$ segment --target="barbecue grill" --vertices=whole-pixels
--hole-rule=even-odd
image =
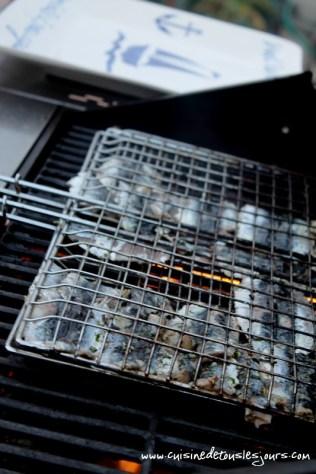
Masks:
[[[35,286],[38,291],[55,263],[65,272],[76,264],[81,275],[93,274],[97,279],[97,293],[104,281],[123,288],[140,287],[150,293],[158,293],[172,300],[172,315],[192,298],[198,306],[213,305],[224,314],[232,314],[238,287],[253,292],[247,285],[248,276],[266,281],[271,291],[281,286],[283,294],[274,294],[275,299],[311,307],[313,300],[313,259],[311,251],[301,254],[293,246],[288,253],[271,241],[250,243],[238,238],[238,232],[223,235],[221,224],[226,202],[234,203],[239,210],[246,204],[274,213],[271,226],[284,220],[297,226],[285,232],[292,243],[299,236],[310,249],[312,235],[306,235],[306,224],[313,220],[313,178],[262,163],[248,161],[136,132],[112,130],[111,134],[123,142],[120,152],[136,163],[147,159],[164,177],[163,186],[174,196],[203,201],[202,213],[213,230],[200,230],[169,219],[160,219],[154,250],[168,256],[168,260],[156,261],[156,254],[148,253],[138,262],[122,262],[105,257],[100,268],[95,255],[89,254],[89,244],[77,232],[111,236],[115,242],[127,242],[152,250],[141,232],[141,224],[150,225],[154,219],[144,211],[140,219],[127,208],[123,212],[88,195],[86,191],[93,188],[94,174],[88,175],[80,196],[69,195],[66,182],[79,172],[89,147],[85,170],[93,170],[104,158],[104,147],[109,149],[103,133],[98,134],[91,145],[95,132],[109,125],[127,126],[136,109],[126,107],[120,111],[124,116],[120,121],[118,108],[107,120],[97,112],[86,116],[65,113],[49,138],[45,136],[43,150],[35,149],[36,162],[27,172],[22,168],[22,176],[3,180],[7,185],[2,203],[6,218],[2,220],[3,278],[2,302],[4,323],[3,328],[5,338],[22,305],[30,284],[41,267]],[[15,355],[3,355],[3,438],[4,468],[18,472],[29,472],[40,464],[50,473],[57,468],[62,472],[118,472],[126,467],[133,473],[142,465],[142,472],[200,471],[202,464],[191,461],[151,460],[140,462],[140,452],[200,451],[212,445],[234,451],[245,448],[281,452],[299,450],[313,454],[314,424],[292,417],[296,407],[294,400],[287,416],[274,414],[271,426],[258,430],[244,421],[245,395],[241,403],[233,402],[230,397],[216,396],[194,385],[165,376],[150,373],[152,347],[143,373],[100,365],[98,360],[82,357],[77,339],[75,352],[40,350],[25,339],[20,324],[37,301],[29,299],[12,334],[10,345],[16,352],[36,354],[34,361]],[[193,242],[195,248],[204,247],[206,239],[210,255],[184,248],[184,241]],[[138,225],[136,233],[130,232],[121,224],[129,218]],[[154,119],[147,125],[136,127],[153,133],[158,131]],[[82,372],[69,364],[93,368],[106,373]],[[176,130],[165,132],[163,125],[161,135],[184,139]],[[47,364],[47,358],[68,362],[68,366]],[[177,338],[174,350],[184,354],[186,350]],[[212,459],[204,465],[211,473],[217,466]],[[212,138],[195,139],[192,131],[193,141],[201,145]],[[232,468],[238,465],[220,462],[218,467]],[[285,146],[293,156],[297,150],[292,144]],[[151,105],[153,111],[164,106],[162,101]],[[281,132],[278,147],[284,146],[286,138]],[[297,292],[304,294],[304,301],[296,301]],[[288,379],[297,385],[301,379],[292,376]],[[252,259],[244,261],[243,252],[248,252]],[[301,362],[290,360],[296,371]],[[198,380],[198,362],[192,380]],[[214,103],[219,100],[220,92],[214,94]],[[85,325],[82,321],[79,332],[83,335]],[[141,307],[147,306],[143,301],[134,301]],[[293,352],[301,347],[292,342]],[[49,243],[46,261],[41,264]],[[183,175],[189,180],[183,188]],[[175,106],[175,99],[171,99],[171,111]],[[242,156],[252,155],[248,148]],[[181,172],[181,180],[173,179]],[[178,239],[176,246],[170,235]],[[260,231],[262,224],[253,224]],[[143,339],[134,331],[134,338]],[[227,149],[236,155],[238,150]],[[205,342],[207,336],[198,335]],[[195,102],[202,101],[198,94]],[[132,297],[126,293],[125,301]],[[119,332],[113,327],[110,333]],[[139,112],[147,106],[140,105]]]

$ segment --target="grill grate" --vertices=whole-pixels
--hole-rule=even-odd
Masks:
[[[68,203],[69,217],[56,233],[45,261],[13,334],[18,344],[9,346],[24,353],[49,350],[48,358],[106,369],[120,370],[124,374],[135,374],[244,403],[256,411],[247,409],[246,417],[258,426],[270,422],[270,415],[257,409],[283,412],[314,421],[314,351],[313,270],[314,234],[313,215],[309,203],[312,180],[276,168],[250,162],[136,132],[111,129],[96,135],[82,171],[71,183],[72,191],[85,198],[85,202],[78,198]]]

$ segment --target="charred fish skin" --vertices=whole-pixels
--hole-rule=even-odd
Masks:
[[[260,411],[268,409],[269,403],[269,394],[271,383],[271,364],[268,362],[258,362],[254,360],[251,363],[251,367],[249,371],[249,376],[247,389],[246,402],[253,407],[259,408],[260,410],[256,410],[255,408],[246,408],[245,413],[245,420],[250,423],[254,424],[255,428],[260,428],[262,426],[271,424],[272,419],[272,415],[264,411]]]
[[[256,243],[266,247],[270,247],[271,231],[271,218],[269,214],[266,210],[258,208],[256,217],[255,222],[255,226],[254,239]]]
[[[168,328],[162,332],[162,340],[167,344],[176,348],[179,343],[182,348],[190,350],[197,350],[199,353],[207,355],[222,355],[226,352],[230,356],[235,350],[233,346],[237,343],[238,337],[238,330],[233,324],[233,319],[229,315],[216,310],[211,310],[206,307],[197,305],[189,304],[191,305],[185,305],[172,317],[165,322]]]
[[[156,345],[151,360],[149,371],[150,375],[163,380],[173,380],[185,384],[189,384],[193,379],[196,368],[197,360],[195,355],[176,350],[159,345]]]
[[[256,209],[251,205],[245,204],[240,210],[238,216],[237,235],[237,239],[239,240],[254,241],[254,231],[255,219]]]
[[[25,344],[42,349],[53,349],[54,345],[54,337],[57,329],[57,325],[58,319],[54,316],[58,314],[58,306],[51,306],[43,304],[41,307],[41,312],[39,313],[39,317],[43,316],[49,318],[42,320],[36,320],[36,313],[34,313],[34,321],[27,321],[24,328],[23,335],[23,340]],[[65,346],[66,352],[69,352],[69,348]]]
[[[253,270],[261,274],[266,274],[268,278],[272,274],[277,277],[288,280],[290,276],[290,271],[292,271],[293,278],[297,283],[306,284],[309,272],[309,264],[303,261],[298,258],[294,257],[289,261],[287,257],[278,253],[267,258],[266,252],[259,249],[253,251],[250,259],[249,251],[246,251],[232,243],[232,244],[219,240],[217,240],[214,244],[215,261],[219,264],[224,263],[230,266],[234,260],[234,266],[246,269]]]
[[[188,198],[178,198],[178,203],[179,207],[173,212],[170,212],[171,216],[173,216],[176,222],[178,222],[182,225],[190,227],[195,228],[199,227],[199,225],[201,218],[201,204],[198,199]]]
[[[122,262],[127,261],[136,262],[147,261],[151,261],[159,263],[166,263],[170,257],[168,253],[158,250],[154,250],[148,246],[144,246],[130,242],[127,240],[112,237],[103,233],[94,233],[83,226],[71,224],[69,227],[65,235],[67,235],[72,241],[77,242],[81,248],[99,259],[103,260],[107,258],[112,261]]]
[[[312,241],[310,237],[309,227],[307,222],[301,219],[294,219],[294,220],[291,226],[291,236],[292,234],[291,243],[291,248],[292,252],[301,255],[305,255],[309,254],[312,250]]]
[[[293,347],[295,343],[294,338],[295,333],[294,328],[293,308],[292,305],[291,291],[289,289],[279,285],[280,284],[274,284],[272,288],[273,288],[273,305],[275,321],[276,322],[275,329],[275,338],[274,338],[277,343],[282,343],[287,344]]]
[[[251,363],[250,374],[249,372],[248,390],[247,399],[252,406],[259,408],[267,408],[269,403],[269,399],[268,399],[272,377],[271,376],[271,371],[272,367],[269,361],[257,361],[253,359]]]
[[[308,421],[315,422],[315,374],[316,370],[315,359],[305,353],[298,353],[296,356],[296,375],[297,381],[295,399],[295,415]]]
[[[236,319],[236,323],[245,334],[249,336],[249,331],[251,315],[252,291],[253,284],[251,277],[246,276],[243,277],[240,285],[236,285],[233,289],[234,295],[234,318]]]
[[[77,351],[77,355],[90,359],[96,359],[98,356],[102,347],[103,341],[106,334],[106,330],[102,328],[104,328],[104,322],[103,311],[101,310],[92,310],[87,320],[81,335],[79,339],[79,347]],[[104,305],[100,304],[100,307]]]
[[[211,344],[210,351],[206,347],[202,353],[201,364],[197,376],[196,387],[201,390],[209,392],[215,395],[221,394],[227,398],[237,399],[243,402],[243,388],[245,385],[247,367],[249,363],[249,357],[244,350],[234,347],[227,351],[220,349],[220,351],[217,350],[217,342]],[[233,337],[234,343],[238,341],[238,333],[233,333]],[[227,338],[227,334],[224,336]]]
[[[78,349],[78,354],[93,359],[103,337],[103,330],[100,326],[104,326],[104,316],[107,312],[109,299],[113,297],[114,290],[100,285],[99,292],[95,294],[96,283],[87,280],[76,272],[63,270],[56,265],[51,265],[49,272],[43,281],[42,288],[39,292],[36,303],[31,306],[30,320],[26,324],[23,336],[26,343],[31,344],[43,349],[53,349],[59,352],[75,353]]]
[[[145,292],[132,288],[124,295],[129,301],[122,301],[116,309],[116,313],[112,319],[111,328],[125,333],[124,340],[125,355],[120,362],[122,368],[129,371],[144,373],[149,362],[151,353],[159,332],[159,327],[166,317],[165,311],[173,311],[168,299],[158,294]],[[106,357],[113,352],[113,344],[120,339],[112,334],[110,347],[105,346],[105,354],[102,356],[103,364]],[[116,363],[119,363],[118,356],[119,351],[115,348]]]
[[[237,206],[233,203],[228,201],[224,201],[222,207],[220,214],[219,221],[219,233],[224,235],[228,234],[233,234],[236,232],[238,215]]]
[[[36,301],[37,302],[31,303],[31,309],[30,314],[24,324],[24,330],[23,328],[22,338],[27,345],[38,347],[40,349],[53,349],[55,334],[57,329],[58,317],[60,310],[60,303],[54,289],[49,288],[39,290]],[[30,288],[29,294],[31,295],[34,287],[33,284]],[[57,281],[59,284],[59,276]]]
[[[153,343],[147,341],[134,336],[131,338],[131,343],[127,350],[128,354],[124,367],[126,370],[138,373],[144,373],[149,362],[150,358],[151,351],[153,346]],[[141,335],[140,330],[137,330],[137,336]]]
[[[196,228],[200,226],[201,216],[201,201],[194,197],[171,194],[165,187],[163,183],[163,176],[151,165],[122,157],[108,157],[106,161],[96,168],[80,173],[69,181],[70,192],[77,194],[80,190],[84,196],[106,202],[107,209],[130,214],[121,218],[121,226],[126,230],[134,232],[138,225],[138,218],[141,213],[151,217],[179,223],[184,226]]]
[[[296,354],[307,354],[313,350],[315,345],[314,341],[315,335],[315,316],[313,308],[311,304],[307,302],[304,296],[304,293],[296,290],[293,291],[294,309],[294,318]]]
[[[247,204],[241,208],[238,218],[239,222],[237,229],[237,238],[241,240],[254,241],[259,244],[270,248],[271,238],[273,234],[273,245],[276,250],[288,251],[292,246],[292,252],[301,255],[305,255],[309,253],[311,249],[308,224],[304,221],[296,218],[291,226],[286,218],[276,216],[272,218],[266,210]],[[292,239],[289,238],[292,233]]]
[[[122,369],[123,367],[124,359],[128,342],[128,336],[123,335],[112,331],[107,332],[105,340],[101,358],[100,359],[100,365],[109,368],[113,368]]]
[[[77,350],[77,355],[90,359],[98,359],[103,346],[103,342],[107,334],[107,328],[112,325],[114,325],[115,318],[112,312],[117,305],[117,298],[121,295],[118,289],[103,286],[99,289],[102,291],[102,297],[97,297],[92,309],[89,314],[81,334],[80,337],[79,347]]]
[[[137,322],[133,327],[131,331],[131,342],[128,349],[127,348],[128,353],[126,361],[125,368],[130,371],[141,372],[145,372],[150,360],[150,356],[154,346],[154,342],[158,332],[158,327],[154,323],[158,323],[159,319],[160,319],[158,314],[152,313],[148,318],[147,322]]]
[[[282,250],[287,252],[290,247],[289,221],[279,218],[275,217],[273,221],[274,226],[273,229],[273,245],[275,250]]]
[[[89,172],[85,171],[80,171],[77,175],[71,178],[68,182],[69,190],[70,194],[77,196],[83,196],[90,199],[101,201],[105,201],[106,197],[106,191],[102,187],[96,178],[91,179]]]
[[[245,204],[240,210],[238,216],[237,235],[237,239],[256,243],[265,246],[270,246],[270,236],[271,220],[269,214],[266,210],[256,207],[250,204]]]
[[[185,226],[196,228],[198,227],[201,219],[201,204],[198,199],[189,197],[183,197],[171,194],[162,189],[159,191],[150,191],[151,199],[149,204],[145,208],[145,214],[160,220],[165,220],[175,222]]]
[[[205,307],[191,304],[189,305],[184,305],[172,316],[170,315],[164,323],[169,328],[162,330],[162,340],[167,344],[175,348],[180,344],[181,347],[192,351],[197,345],[200,340],[200,336],[202,336],[205,330],[205,322],[207,318],[208,309]]]
[[[206,391],[214,395],[222,395],[227,398],[235,398],[240,385],[239,376],[239,369],[233,358],[229,361],[214,360],[210,359],[208,363],[202,362],[196,383],[196,387],[201,390]]]
[[[208,323],[206,333],[206,341],[203,348],[203,342],[200,350],[203,350],[203,354],[210,355],[219,356],[223,356],[228,345],[228,336],[227,331],[225,327],[227,318],[225,318],[225,315],[215,311],[210,311],[208,317]]]
[[[288,347],[282,344],[275,344],[273,350],[274,363],[273,366],[273,381],[271,393],[271,408],[290,413],[292,411],[292,407],[294,396],[293,363],[290,359],[291,355]]]
[[[223,262],[229,265],[234,261],[235,266],[242,268],[248,269],[252,266],[254,270],[261,273],[265,273],[269,275],[273,272],[273,274],[282,278],[288,276],[288,272],[286,263],[281,257],[275,256],[270,260],[266,258],[266,255],[259,252],[253,252],[251,260],[249,257],[249,251],[242,250],[222,241],[219,240],[215,242],[214,249],[216,259],[219,263]]]
[[[239,330],[235,322],[234,318],[227,313],[226,314],[216,310],[209,310],[207,323],[206,340],[203,347],[202,343],[199,348],[202,353],[208,356],[224,356],[227,358],[234,356],[239,339]]]
[[[64,307],[64,289],[62,284],[67,275],[61,268],[53,264],[45,275],[42,283],[37,295],[36,301],[31,302],[31,306],[30,313],[24,327],[22,338],[26,344],[37,347],[41,349],[53,349],[55,344],[56,334],[59,327],[59,316],[62,312]],[[61,349],[67,352],[71,351],[72,345],[66,342],[60,343]],[[35,284],[30,287],[29,294],[33,294]]]
[[[251,326],[250,330],[251,340],[251,345],[255,352],[259,358],[271,355],[273,332],[273,314],[270,308],[272,304],[271,286],[262,280],[254,279],[253,282],[253,303]]]
[[[241,279],[241,284],[234,287],[234,304],[235,312],[233,316],[237,324],[249,340],[254,351],[258,357],[271,356],[271,343],[273,335],[272,290],[271,285],[262,280],[246,276]]]
[[[251,331],[251,345],[255,352],[255,357],[262,357],[271,355],[272,342],[271,342],[273,329],[272,324],[272,314],[271,312],[261,308],[255,307],[253,310],[252,318]]]
[[[64,300],[62,304],[63,307],[60,314],[59,326],[57,332],[55,348],[57,350],[61,350],[61,346],[65,343],[70,345],[71,352],[73,352],[78,344],[83,325],[82,323],[86,320],[89,311],[88,307],[93,303],[93,292],[87,290],[94,290],[96,285],[94,282],[90,282],[76,272],[68,272],[62,282],[62,286],[59,290]]]

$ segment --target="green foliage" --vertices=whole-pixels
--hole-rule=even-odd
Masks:
[[[256,28],[263,29],[267,29],[271,24],[273,25],[278,17],[279,5],[279,0],[172,0],[156,0],[156,2],[163,3],[187,10],[196,12],[218,18],[227,21],[229,21]]]
[[[231,0],[227,1],[217,0],[200,0],[195,2],[194,9],[197,12],[209,15],[228,21],[234,22],[259,29],[269,29],[270,24],[274,23],[277,16],[277,9],[275,3],[268,0],[250,0],[246,2],[243,0]]]

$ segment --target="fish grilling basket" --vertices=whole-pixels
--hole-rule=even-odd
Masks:
[[[22,220],[26,210],[53,216],[55,230],[48,252],[7,342],[7,349],[18,353],[174,386],[197,393],[244,404],[246,419],[258,426],[271,423],[272,413],[283,413],[314,422],[315,382],[315,315],[313,305],[316,301],[314,264],[316,224],[312,211],[313,179],[278,168],[241,159],[131,130],[109,129],[96,134],[81,172],[69,181],[69,194],[50,190],[52,201],[36,198],[36,186],[29,184],[28,195],[23,194],[23,186],[3,189],[2,205],[13,208],[10,217]],[[57,203],[63,193],[68,198],[66,204]]]

